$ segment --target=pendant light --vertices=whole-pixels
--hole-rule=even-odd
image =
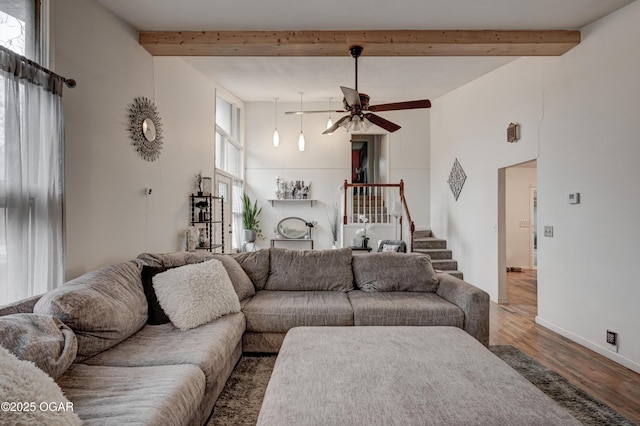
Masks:
[[[273,134],[273,146],[275,147],[279,147],[280,141],[280,139],[277,127],[277,106],[278,98],[275,98],[275,130]]]
[[[330,108],[329,106],[330,114],[329,119],[328,119],[326,128],[329,129],[333,126],[332,115],[331,116],[332,104],[332,99],[331,97],[329,98],[330,104]],[[328,135],[332,135],[332,131],[331,133],[325,133]]]
[[[305,149],[305,140],[304,135],[302,129],[302,118],[303,114],[300,114],[300,134],[298,140],[298,147],[299,151],[304,151]],[[299,92],[300,94],[300,111],[302,111],[302,100],[303,92]]]

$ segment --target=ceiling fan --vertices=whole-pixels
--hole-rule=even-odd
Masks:
[[[366,130],[372,123],[390,132],[395,132],[402,127],[373,113],[377,112],[426,108],[430,108],[431,104],[429,100],[419,100],[373,105],[369,105],[370,96],[358,92],[358,58],[364,49],[360,46],[354,46],[350,48],[351,55],[355,60],[355,89],[339,86],[344,95],[343,104],[345,110],[301,111],[295,111],[285,112],[285,114],[292,114],[325,113],[336,112],[340,113],[345,112],[350,113],[339,120],[331,127],[325,130],[322,134],[331,134],[340,127],[344,127],[347,132],[352,131],[359,131]]]

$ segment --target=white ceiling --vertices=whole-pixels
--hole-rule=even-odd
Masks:
[[[518,30],[579,29],[634,0],[352,0],[224,0],[96,0],[138,30],[211,30],[215,31],[280,30],[427,30],[431,29],[462,30]],[[344,58],[326,57],[186,57],[188,62],[244,101],[272,101],[276,96],[283,101],[299,101],[299,92],[304,92],[305,101],[328,101],[331,96],[337,104],[343,98],[338,86],[354,87],[354,61],[346,50]],[[359,61],[359,90],[371,95],[371,104],[426,98],[434,99],[483,75],[515,59],[511,57],[366,57],[366,49]]]

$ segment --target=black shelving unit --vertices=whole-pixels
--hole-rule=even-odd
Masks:
[[[224,198],[211,195],[205,195],[191,194],[190,198],[191,210],[191,225],[204,230],[208,238],[208,243],[202,246],[199,243],[196,248],[198,250],[207,250],[211,252],[220,249],[223,254],[224,252]],[[208,207],[202,210],[195,205],[202,201],[206,201]],[[216,232],[215,226],[219,224],[219,232]],[[204,216],[200,214],[204,212]],[[214,216],[219,215],[219,217]]]

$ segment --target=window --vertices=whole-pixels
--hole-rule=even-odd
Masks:
[[[41,62],[40,51],[40,45],[41,41],[40,32],[40,21],[41,1],[27,0],[15,0],[8,2],[0,2],[0,45],[5,47],[36,62]]]
[[[0,2],[0,40],[2,64],[20,62],[19,74],[0,65],[0,305],[38,294],[54,288],[63,282],[62,199],[62,151],[63,141],[62,110],[59,94],[48,90],[47,80],[53,76],[33,66],[22,57],[41,64],[46,62],[46,37],[40,37],[42,4],[46,4],[46,0],[13,0]]]
[[[220,97],[216,97],[216,127],[215,150],[215,167],[229,174],[234,177],[242,178],[242,144],[240,140],[241,116],[241,108],[236,105],[231,103]]]
[[[232,179],[233,185],[228,189],[232,192],[225,197],[225,202],[231,211],[231,229],[233,237],[231,239],[233,251],[241,248],[242,222],[242,205],[239,198],[242,193],[243,159],[243,144],[241,140],[242,112],[240,107],[219,96],[216,99],[216,126],[215,149],[215,166],[218,171],[223,171],[225,175]]]

